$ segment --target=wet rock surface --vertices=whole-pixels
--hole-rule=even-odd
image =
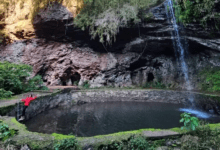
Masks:
[[[62,6],[56,4],[52,7],[41,11],[34,21],[35,30],[37,38],[29,40],[18,41],[12,44],[0,48],[0,61],[7,60],[11,62],[21,62],[33,66],[34,75],[39,74],[43,76],[45,84],[50,85],[72,85],[77,81],[81,85],[84,81],[89,80],[91,87],[112,86],[119,87],[137,85],[143,85],[148,82],[153,81],[161,82],[169,87],[183,89],[186,87],[183,73],[182,73],[179,62],[177,58],[178,52],[176,52],[172,40],[174,38],[172,35],[173,27],[166,15],[165,7],[164,3],[148,11],[153,13],[153,18],[147,22],[142,21],[139,25],[132,28],[120,28],[120,32],[116,37],[116,41],[112,46],[108,46],[104,48],[98,39],[91,40],[88,30],[82,31],[74,27],[72,23],[73,16]],[[199,71],[207,67],[220,67],[220,33],[216,32],[215,38],[210,36],[210,31],[208,28],[204,30],[199,24],[189,24],[185,27],[179,26],[182,44],[184,43],[183,47],[186,49],[186,62],[188,66],[188,72],[190,80],[194,89],[199,89],[199,85],[200,79],[198,75]],[[43,15],[48,12],[50,15]]]

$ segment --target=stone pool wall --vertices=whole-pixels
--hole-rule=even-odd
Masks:
[[[91,91],[80,91],[73,93],[72,92],[72,97],[75,102],[78,103],[102,102],[113,101],[129,101],[150,102],[157,102],[170,103],[174,103],[176,104],[181,103],[189,106],[193,105],[191,100],[193,100],[193,104],[195,107],[208,110],[213,109],[220,112],[220,98],[219,96],[215,96],[207,95],[200,93],[185,91],[160,90],[99,90],[93,91],[95,90]]]
[[[39,97],[34,101],[31,102],[30,106],[26,109],[26,113],[25,115],[27,120],[46,110],[51,109],[56,107],[70,104],[72,100],[71,91],[70,89],[64,89],[63,91],[49,95]],[[17,113],[21,114],[23,109],[23,104],[21,101],[20,104],[21,107],[16,106],[8,115],[13,116],[18,116]]]
[[[192,104],[189,99],[192,98],[194,99],[194,105],[198,108],[204,109],[208,111],[209,110],[213,110],[218,113],[220,113],[220,96],[215,96],[207,95],[199,93],[195,93],[186,91],[159,90],[108,90],[110,89],[104,90],[95,90],[77,91],[69,89],[65,89],[59,93],[54,94],[45,96],[39,97],[34,101],[31,104],[26,110],[26,119],[29,119],[46,110],[54,108],[60,106],[67,105],[71,107],[71,105],[88,103],[95,102],[119,101],[129,101],[150,102],[177,103],[182,103],[191,106]],[[22,108],[16,107],[8,114],[14,116],[18,116],[17,113],[21,114]]]

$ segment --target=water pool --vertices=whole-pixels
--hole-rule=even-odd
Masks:
[[[48,110],[25,122],[27,129],[31,131],[51,134],[52,133],[71,134],[84,137],[87,136],[93,136],[97,135],[108,134],[123,131],[127,131],[140,129],[147,128],[157,128],[166,129],[174,127],[179,127],[183,125],[179,123],[180,118],[180,114],[184,112],[180,110],[185,107],[181,104],[160,103],[138,102],[101,102],[97,103],[89,103],[78,106],[79,105],[68,107],[60,107]],[[210,116],[208,120],[212,122],[216,122],[216,118],[214,119]]]

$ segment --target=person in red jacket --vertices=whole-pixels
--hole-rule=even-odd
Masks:
[[[23,103],[24,101],[24,105],[21,117],[18,121],[24,120],[25,118],[25,112],[27,108],[30,104],[30,102],[36,99],[38,97],[36,96],[33,98],[31,93],[31,96],[21,100]]]

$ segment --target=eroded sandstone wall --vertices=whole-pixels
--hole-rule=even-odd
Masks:
[[[63,5],[57,3],[52,7],[47,9],[41,10],[37,17],[34,18],[33,22],[36,38],[14,42],[13,44],[1,47],[0,56],[1,61],[7,60],[11,62],[19,62],[28,64],[33,66],[34,75],[38,74],[42,75],[46,85],[71,85],[78,80],[80,85],[87,79],[92,87],[110,86],[123,87],[121,86],[143,85],[151,81],[160,82],[171,88],[176,88],[183,89],[186,87],[184,78],[172,39],[173,39],[172,33],[173,29],[172,24],[166,15],[164,3],[145,12],[152,12],[153,16],[148,22],[142,22],[138,25],[132,28],[121,28],[116,38],[116,42],[111,46],[103,46],[98,39],[92,40],[89,34],[89,30],[83,31],[73,26],[73,16],[71,12],[66,9]],[[186,50],[185,60],[188,66],[188,70],[189,78],[194,89],[199,89],[200,79],[199,72],[206,67],[220,67],[220,32],[215,32],[215,37],[211,37],[209,28],[204,29],[198,24],[189,24],[185,27],[179,27],[182,41]],[[51,14],[45,16],[44,13]]]

